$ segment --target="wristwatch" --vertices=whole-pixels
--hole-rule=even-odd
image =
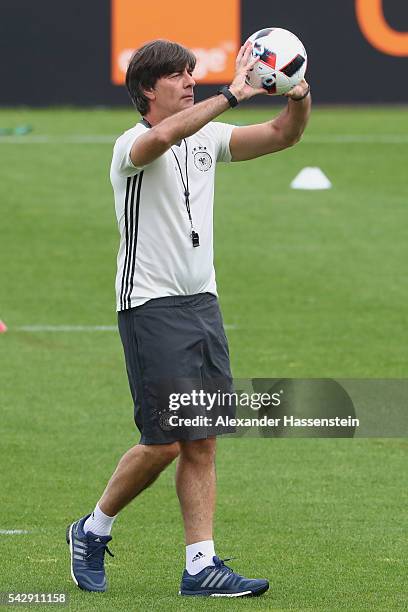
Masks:
[[[218,95],[221,94],[225,96],[231,108],[233,108],[237,106],[238,105],[238,101],[236,97],[235,97],[227,86],[222,86],[217,92]]]

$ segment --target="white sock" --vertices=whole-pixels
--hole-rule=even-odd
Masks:
[[[191,575],[197,574],[206,567],[214,565],[213,560],[213,556],[215,556],[214,544],[213,540],[205,540],[207,541],[202,541],[192,544],[186,546],[186,566],[187,572]]]
[[[110,535],[112,527],[117,515],[112,517],[111,517],[103,513],[97,504],[94,510],[85,522],[84,525],[84,533],[87,533],[89,531],[96,535],[105,536]]]

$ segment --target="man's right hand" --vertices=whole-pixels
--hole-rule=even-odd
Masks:
[[[267,91],[263,88],[254,88],[248,84],[246,82],[248,71],[256,64],[259,59],[258,57],[252,57],[252,44],[250,41],[246,41],[246,43],[241,47],[236,59],[236,67],[235,76],[229,88],[232,94],[237,98],[238,102],[251,98],[256,95],[261,94],[267,94]]]

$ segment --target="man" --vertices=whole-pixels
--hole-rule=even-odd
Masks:
[[[215,458],[216,436],[232,429],[218,430],[212,426],[176,427],[169,412],[169,398],[198,390],[232,389],[227,342],[218,305],[213,262],[212,212],[215,162],[241,161],[282,150],[298,142],[306,126],[311,106],[309,85],[303,81],[287,94],[288,104],[278,117],[263,124],[239,127],[211,121],[230,107],[265,91],[251,88],[245,81],[247,73],[258,59],[252,57],[252,43],[245,43],[237,55],[235,76],[230,86],[222,88],[219,94],[194,105],[194,54],[177,44],[160,40],[147,43],[135,53],[127,70],[126,83],[132,100],[143,120],[122,135],[115,144],[111,170],[117,216],[121,235],[116,283],[118,319],[134,406],[135,422],[141,433],[141,441],[123,456],[93,512],[71,524],[66,533],[70,547],[72,579],[80,588],[90,591],[106,591],[104,557],[113,523],[118,513],[156,478],[177,456],[176,487],[184,524],[186,544],[186,565],[179,594],[226,596],[260,595],[270,587],[267,580],[246,578],[237,574],[215,555],[213,536],[213,519],[215,504]],[[203,416],[207,410],[191,401],[183,414]],[[228,414],[228,408],[218,407],[221,412]]]

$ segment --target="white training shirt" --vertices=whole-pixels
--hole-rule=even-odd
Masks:
[[[229,143],[234,126],[217,122],[210,122],[195,134],[176,145],[148,165],[136,168],[131,161],[130,154],[133,143],[150,128],[140,123],[128,130],[118,138],[114,146],[110,177],[114,192],[116,212],[120,235],[116,282],[117,310],[125,310],[142,304],[150,299],[168,296],[187,295],[209,292],[217,295],[213,257],[213,208],[215,169],[216,162],[231,162]],[[191,214],[195,231],[199,234],[200,246],[193,247],[191,236],[191,227],[185,203],[184,188],[175,156],[179,162],[183,178],[186,184],[186,149],[187,143],[187,164]]]

